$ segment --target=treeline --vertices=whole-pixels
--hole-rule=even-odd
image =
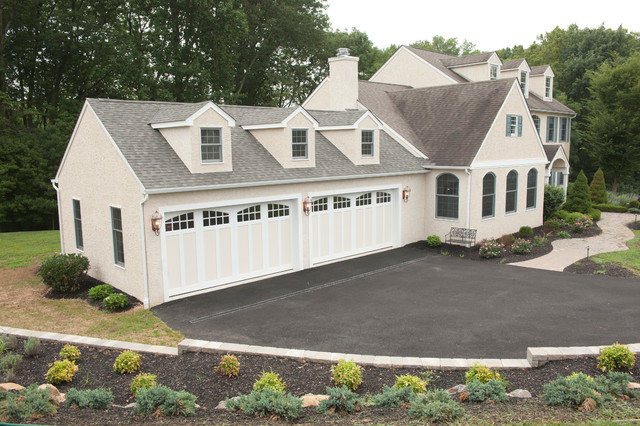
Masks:
[[[55,193],[49,181],[54,176],[85,98],[94,97],[195,102],[209,99],[219,103],[278,106],[301,103],[327,73],[327,58],[334,55],[337,47],[350,47],[352,55],[360,57],[360,78],[368,78],[396,51],[397,45],[379,49],[362,31],[331,31],[323,0],[3,0],[0,4],[2,31],[0,38],[0,231],[43,229],[58,226]],[[588,102],[593,100],[588,71],[596,71],[605,63],[628,58],[640,49],[638,38],[625,30],[570,28],[566,30],[556,29],[526,49],[520,46],[498,51],[503,60],[525,56],[532,65],[550,63],[556,74],[556,95],[580,114],[574,122],[573,140],[578,144],[577,164],[588,171],[599,166],[581,149],[587,147],[583,133]],[[455,55],[477,52],[472,42],[435,36],[430,40],[416,41],[415,46]],[[634,174],[621,180],[627,184],[634,181]]]

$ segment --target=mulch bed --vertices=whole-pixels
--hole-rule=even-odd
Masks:
[[[132,309],[138,306],[142,306],[142,302],[136,298],[128,294],[114,288],[114,292],[125,294],[129,302],[128,305],[123,308],[112,311],[107,310],[102,301],[91,299],[88,294],[90,289],[95,286],[105,284],[105,283],[88,275],[85,275],[80,278],[80,286],[78,290],[73,292],[60,292],[51,288],[45,293],[44,297],[51,299],[80,299],[85,301],[92,306],[100,310],[108,312],[124,312]]]
[[[195,424],[264,423],[264,419],[255,419],[242,413],[233,413],[214,409],[220,401],[240,393],[248,394],[261,371],[272,369],[282,377],[287,385],[287,391],[299,396],[309,393],[322,394],[330,384],[330,364],[252,355],[237,355],[240,362],[240,375],[233,379],[212,371],[221,358],[219,354],[188,353],[178,357],[144,354],[142,371],[155,374],[159,383],[175,390],[185,390],[196,395],[200,406],[194,418],[165,418],[134,416],[130,409],[113,407],[107,411],[61,407],[56,415],[34,420],[38,424]],[[571,408],[546,407],[539,396],[545,384],[561,375],[565,376],[580,371],[593,376],[602,374],[596,367],[596,358],[588,357],[574,360],[554,361],[535,369],[506,370],[501,373],[509,382],[508,391],[519,388],[528,390],[535,396],[530,400],[515,400],[499,404],[464,404],[465,411],[475,419],[479,418],[492,423],[520,421],[585,421],[598,415],[598,410],[591,413],[581,413]],[[66,392],[72,387],[79,389],[111,388],[115,398],[114,404],[122,406],[133,401],[129,387],[134,375],[123,375],[113,372],[112,364],[120,351],[80,346],[82,355],[78,363],[80,369],[71,383],[59,386],[60,392]],[[332,423],[409,423],[407,408],[381,409],[366,407],[361,413],[345,416],[317,414],[314,408],[305,408],[297,423],[327,424]],[[25,358],[14,382],[27,386],[33,383],[43,383],[49,363],[53,362],[62,347],[61,343],[43,341],[39,359]],[[383,385],[393,385],[396,375],[409,374],[421,375],[426,370],[363,367],[363,382],[357,392],[361,395],[380,393]],[[464,371],[432,371],[437,377],[432,386],[445,389],[464,382]],[[640,401],[632,400],[628,402],[635,410],[634,415],[640,415]],[[640,378],[640,361],[630,373],[636,378]],[[19,341],[15,353],[22,353],[23,343]]]

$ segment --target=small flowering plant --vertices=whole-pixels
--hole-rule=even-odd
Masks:
[[[591,218],[585,215],[578,217],[571,226],[571,230],[574,232],[578,233],[582,233],[594,224]]]
[[[522,238],[517,238],[514,242],[511,247],[511,249],[514,253],[519,254],[527,254],[531,252],[532,244],[530,241]]]
[[[490,258],[500,257],[504,253],[505,249],[503,244],[497,240],[493,239],[483,239],[480,243],[479,253],[480,257],[489,259]]]

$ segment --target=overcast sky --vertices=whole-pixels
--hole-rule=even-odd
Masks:
[[[384,48],[392,44],[400,45],[426,39],[431,40],[433,36],[440,35],[446,38],[456,37],[460,43],[465,39],[475,44],[480,51],[491,51],[516,45],[527,47],[535,41],[537,36],[553,30],[557,26],[565,29],[574,22],[580,27],[597,27],[604,23],[605,27],[614,28],[623,27],[634,32],[640,32],[640,0],[553,0],[543,1],[491,0],[442,0],[438,2],[426,0],[328,0],[329,6],[327,10],[333,29],[345,30],[354,27],[368,34],[375,46]]]

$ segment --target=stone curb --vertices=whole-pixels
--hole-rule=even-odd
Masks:
[[[177,348],[94,338],[81,336],[28,330],[0,326],[0,334],[9,334],[21,337],[34,337],[44,340],[48,340],[114,349],[129,349],[137,352],[177,356],[187,352],[222,353],[239,353],[252,355],[275,356],[319,362],[334,363],[340,359],[351,360],[360,365],[390,368],[396,367],[409,368],[426,368],[442,370],[467,370],[477,362],[483,365],[501,370],[534,368],[544,365],[547,361],[574,359],[599,354],[600,349],[607,346],[545,347],[528,347],[526,359],[497,359],[431,358],[365,355],[323,352],[220,342],[190,339],[186,339],[179,343]],[[640,343],[626,345],[635,354],[640,353]]]

